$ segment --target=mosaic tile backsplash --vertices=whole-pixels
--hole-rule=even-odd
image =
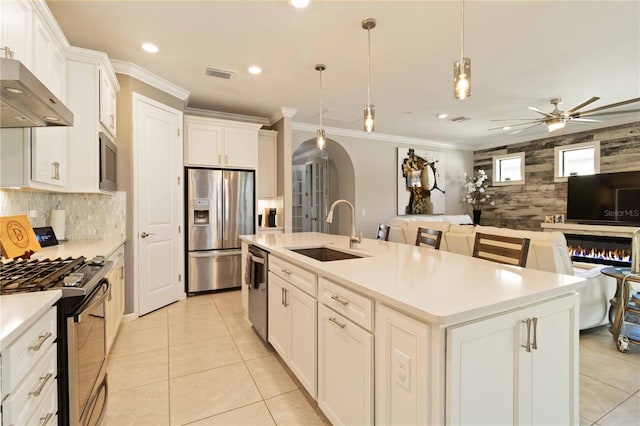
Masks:
[[[33,227],[51,225],[48,218],[52,209],[61,209],[66,211],[66,238],[70,240],[103,239],[112,239],[124,237],[126,232],[126,192],[117,192],[113,195],[89,194],[52,193],[24,190],[0,190],[0,216],[35,213],[29,219]]]

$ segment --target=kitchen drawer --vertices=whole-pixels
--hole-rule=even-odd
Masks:
[[[316,298],[317,279],[316,274],[294,265],[272,255],[269,258],[269,270],[306,293]]]
[[[58,400],[57,385],[50,387],[44,396],[43,399],[33,413],[30,419],[27,423],[20,423],[20,424],[44,426],[54,426],[58,425],[58,419],[57,415],[58,411]]]
[[[54,342],[57,336],[56,322],[56,307],[52,307],[26,331],[11,344],[7,348],[3,348],[1,360],[2,366],[2,387],[3,397],[14,390],[22,379],[26,376],[33,367],[44,355],[51,346],[55,346]]]
[[[39,406],[43,404],[47,404],[47,398],[51,398],[52,389],[54,393],[54,399],[57,392],[57,345],[49,345],[42,358],[20,383],[16,389],[11,391],[6,399],[2,404],[3,424],[10,425],[21,425],[40,424],[37,422],[27,422],[33,416]],[[53,414],[58,410],[56,409]]]
[[[350,290],[323,277],[319,277],[319,301],[330,307],[337,312],[343,315],[367,330],[371,331],[373,326],[373,302],[371,299],[358,294]]]

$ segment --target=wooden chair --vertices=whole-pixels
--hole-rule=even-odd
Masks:
[[[390,226],[385,224],[379,224],[378,227],[376,235],[376,239],[379,240],[388,241],[390,229]]]
[[[427,245],[439,250],[442,237],[442,231],[426,228],[418,227],[417,230],[416,242],[415,245],[418,246]]]
[[[476,233],[472,256],[478,258],[489,260],[501,263],[525,267],[530,241],[530,239],[481,233]]]

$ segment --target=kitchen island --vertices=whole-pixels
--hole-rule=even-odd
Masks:
[[[381,241],[364,239],[358,249],[350,250],[348,237],[315,233],[244,235],[243,250],[251,243],[269,252],[269,341],[333,423],[384,424],[475,424],[491,423],[578,424],[578,297],[574,291],[585,284],[581,278],[504,265],[447,252]],[[360,258],[322,262],[290,250],[309,247],[327,247],[356,255]],[[243,300],[247,300],[248,286],[243,286]]]

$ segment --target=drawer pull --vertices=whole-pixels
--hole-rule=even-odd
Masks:
[[[291,275],[292,271],[291,271],[287,269],[281,269],[282,272],[288,275]]]
[[[31,396],[38,397],[41,393],[44,387],[49,380],[53,375],[52,373],[48,373],[44,376],[40,376],[40,383],[38,387],[33,391],[29,392],[30,397]]]
[[[40,420],[40,426],[46,426],[53,417],[54,415],[55,414],[50,412],[44,417],[42,417],[38,420]]]
[[[340,323],[335,317],[329,317],[328,319],[329,321],[334,323],[339,326],[339,327],[343,329],[345,328],[347,324]]]
[[[340,298],[340,296],[334,294],[334,295],[331,296],[331,299],[345,306],[349,305],[349,301],[344,299]]]
[[[44,334],[40,335],[37,342],[32,345],[28,348],[29,350],[38,351],[42,346],[47,339],[52,336],[52,332],[48,331]]]

